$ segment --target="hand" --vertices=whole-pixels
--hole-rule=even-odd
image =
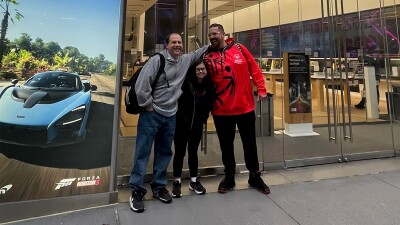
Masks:
[[[266,98],[267,94],[258,94],[258,99],[257,100],[259,101],[265,98]]]
[[[152,108],[152,104],[151,104],[146,107],[146,111],[150,112],[154,111],[153,106]]]

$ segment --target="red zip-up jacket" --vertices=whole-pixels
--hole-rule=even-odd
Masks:
[[[258,65],[249,51],[244,46],[239,43],[235,44],[232,39],[228,39],[226,48],[220,49],[215,49],[209,48],[208,52],[205,53],[204,62],[207,68],[210,77],[215,85],[216,94],[216,98],[212,115],[237,115],[247,113],[255,109],[255,104],[253,90],[253,84],[257,87],[258,94],[267,94],[264,77]],[[241,49],[239,49],[237,45],[239,45]]]

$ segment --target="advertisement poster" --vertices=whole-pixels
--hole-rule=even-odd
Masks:
[[[280,46],[279,35],[279,31],[278,27],[272,27],[268,28],[263,28],[262,31],[262,56],[265,57],[280,57]],[[270,54],[267,53],[270,52]]]
[[[8,26],[1,28],[7,30],[0,43],[0,203],[44,199],[77,195],[109,192],[113,121],[119,29],[119,1],[104,0],[100,3],[96,0],[72,0],[66,1],[44,0],[26,1],[0,1],[2,15],[9,14]]]
[[[250,30],[237,33],[237,37],[235,41],[244,45],[251,53],[255,58],[259,57],[260,53],[259,47],[260,49],[259,42],[260,37],[259,34],[260,34],[258,29],[253,29],[255,30]]]
[[[304,53],[289,53],[288,56],[289,90],[289,109],[290,113],[311,113],[311,94],[310,73],[309,56]]]

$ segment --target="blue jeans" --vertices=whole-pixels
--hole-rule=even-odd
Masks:
[[[139,191],[146,195],[147,191],[144,185],[144,178],[146,174],[147,165],[150,157],[153,142],[154,140],[154,154],[152,187],[153,194],[158,193],[158,191],[166,186],[168,181],[167,178],[167,168],[172,157],[172,143],[175,131],[176,121],[176,116],[166,117],[154,111],[150,112],[145,111],[140,114],[137,129],[136,149],[134,159],[134,163],[129,182],[130,186],[132,190]]]

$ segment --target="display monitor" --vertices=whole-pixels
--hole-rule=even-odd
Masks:
[[[361,64],[359,60],[349,60],[348,65],[349,72],[353,72],[355,74],[362,74],[364,73],[363,69],[363,65]]]
[[[311,69],[315,72],[323,72],[325,68],[325,65],[327,65],[327,68],[331,68],[332,66],[330,59],[318,58],[310,58],[310,65]],[[326,61],[327,63],[324,62]]]
[[[390,66],[395,67],[393,66],[400,67],[400,59],[390,59]]]
[[[268,60],[267,58],[266,67],[266,71],[270,71],[271,69],[272,64],[272,60],[270,57]]]
[[[280,59],[274,59],[273,62],[272,69],[280,69],[282,65],[282,60]]]
[[[332,66],[332,61],[330,60],[326,60],[326,62],[323,62],[324,66],[327,68],[331,68]]]
[[[394,93],[400,93],[400,84],[392,84],[392,89]]]
[[[312,72],[319,72],[320,70],[320,65],[318,60],[310,60],[311,73]]]
[[[357,60],[349,60],[348,64],[348,68],[351,70],[355,70],[353,69],[357,68],[357,66],[361,63]]]

